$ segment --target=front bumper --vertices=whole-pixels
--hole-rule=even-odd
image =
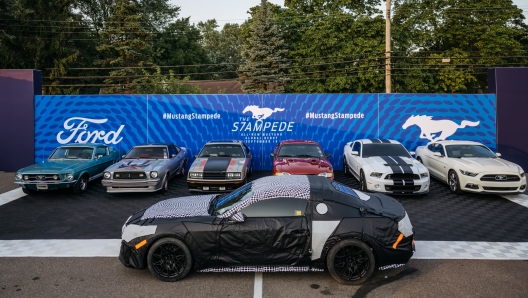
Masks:
[[[224,191],[228,192],[238,188],[244,185],[246,181],[242,180],[201,180],[187,179],[187,184],[190,191],[205,192],[220,192]]]
[[[135,246],[143,240],[140,239],[135,239],[128,243],[124,240],[122,240],[121,245],[119,256],[119,259],[123,265],[129,268],[138,269],[145,269],[147,266],[146,254],[148,253],[148,248],[146,244],[138,249],[137,250]]]
[[[369,176],[370,177],[366,177],[366,184],[368,191],[389,194],[424,194],[429,192],[430,182],[429,177],[413,180],[413,185],[395,185],[393,180],[389,179],[378,178]]]
[[[159,179],[146,179],[142,180],[136,179],[103,179],[102,183],[107,189],[107,193],[116,193],[139,192],[153,192],[157,191],[161,189],[163,184],[163,180]]]
[[[480,173],[474,177],[463,175],[459,172],[457,172],[459,179],[460,186],[461,190],[469,192],[481,193],[500,194],[513,194],[522,193],[526,191],[527,184],[525,175],[520,181],[481,181],[480,179],[485,175],[490,175],[487,173]],[[512,175],[512,173],[504,174],[505,175]]]
[[[414,239],[414,234],[404,238],[396,245],[398,246],[394,247],[394,243],[386,246],[380,247],[380,251],[378,253],[378,262],[377,267],[381,269],[395,268],[399,266],[407,263],[415,252]]]
[[[15,181],[15,184],[18,184],[20,187],[32,190],[52,190],[59,189],[70,188],[78,181],[76,180],[72,180],[67,182],[59,181],[26,181]]]

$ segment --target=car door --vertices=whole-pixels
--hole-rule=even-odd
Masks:
[[[433,175],[440,179],[444,181],[447,181],[446,165],[447,157],[446,157],[444,149],[442,145],[438,143],[435,143],[433,147],[434,152],[433,151],[429,159],[429,168]],[[436,156],[433,154],[436,152],[440,153],[441,156]]]
[[[108,167],[112,164],[113,164],[113,160],[111,157],[107,146],[99,146],[96,148],[95,157],[96,162],[98,165],[94,169],[94,173],[90,173],[91,176],[93,176],[101,173]]]
[[[180,166],[182,162],[181,157],[176,150],[176,149],[173,145],[169,145],[168,147],[169,157],[167,169],[170,173],[171,176],[175,176],[174,175],[180,167]]]
[[[290,265],[298,261],[308,248],[309,230],[307,219],[305,213],[308,201],[294,198],[275,198],[255,202],[240,211],[246,216],[244,222],[233,222],[225,221],[220,231],[220,254],[218,260],[219,266],[254,265]]]
[[[352,150],[350,151],[356,151],[360,154],[358,155],[352,155],[352,154],[348,157],[346,158],[351,161],[350,162],[351,170],[356,177],[359,177],[360,170],[361,166],[361,162],[360,161],[361,157],[362,143],[358,141],[356,141],[352,146]]]
[[[423,164],[427,167],[430,167],[431,162],[430,160],[434,153],[434,147],[435,143],[429,143],[424,149],[422,156],[421,156]]]

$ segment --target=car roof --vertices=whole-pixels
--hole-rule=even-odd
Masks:
[[[429,142],[432,143],[437,143],[445,145],[483,145],[482,143],[473,141],[455,140],[441,140],[443,141],[439,141]]]
[[[386,143],[397,144],[401,144],[401,143],[395,140],[385,139],[360,139],[355,141],[359,141],[364,144],[379,144]]]
[[[280,145],[287,144],[315,144],[319,145],[318,142],[311,140],[292,139],[291,139],[289,140],[284,140],[280,142]]]
[[[173,143],[168,143],[156,142],[154,143],[144,143],[136,145],[133,147],[142,146],[164,146],[173,145]]]
[[[241,144],[244,142],[240,140],[211,140],[213,141],[209,141],[205,144]]]
[[[108,146],[108,145],[101,143],[84,143],[86,144],[78,143],[71,143],[67,144],[59,146],[57,147],[93,147],[104,146]]]

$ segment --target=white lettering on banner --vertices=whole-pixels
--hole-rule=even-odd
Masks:
[[[61,144],[65,144],[70,143],[75,139],[74,143],[89,143],[87,142],[95,143],[99,140],[100,141],[104,141],[105,144],[117,144],[122,141],[123,137],[119,138],[119,136],[125,126],[126,125],[121,125],[117,131],[110,131],[108,132],[95,130],[93,131],[87,131],[88,123],[100,124],[104,123],[108,121],[108,119],[94,119],[78,117],[73,117],[66,120],[63,125],[65,129],[72,133],[64,139],[60,137],[66,132],[60,131],[57,135],[57,141]],[[76,121],[80,121],[76,126],[75,125]],[[77,135],[77,138],[74,137]]]
[[[313,119],[362,119],[364,118],[364,114],[360,112],[358,113],[341,113],[337,112],[333,113],[319,113],[307,112],[304,118]]]
[[[268,131],[273,132],[281,132],[285,131],[292,132],[293,128],[294,122],[270,122],[256,121],[255,123],[243,121],[235,122],[234,121],[232,131],[235,132],[240,131],[238,132],[249,131],[260,131],[264,132]]]
[[[221,118],[220,114],[217,113],[213,114],[199,114],[195,113],[187,114],[181,114],[163,113],[162,118],[166,120],[212,120],[219,119]]]

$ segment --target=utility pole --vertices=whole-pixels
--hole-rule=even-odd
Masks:
[[[390,22],[391,10],[391,0],[386,0],[386,53],[385,51],[386,60],[385,71],[386,71],[385,75],[386,93],[391,93],[391,67],[390,63],[391,53],[390,55],[391,49],[391,31],[390,27],[391,21]]]

